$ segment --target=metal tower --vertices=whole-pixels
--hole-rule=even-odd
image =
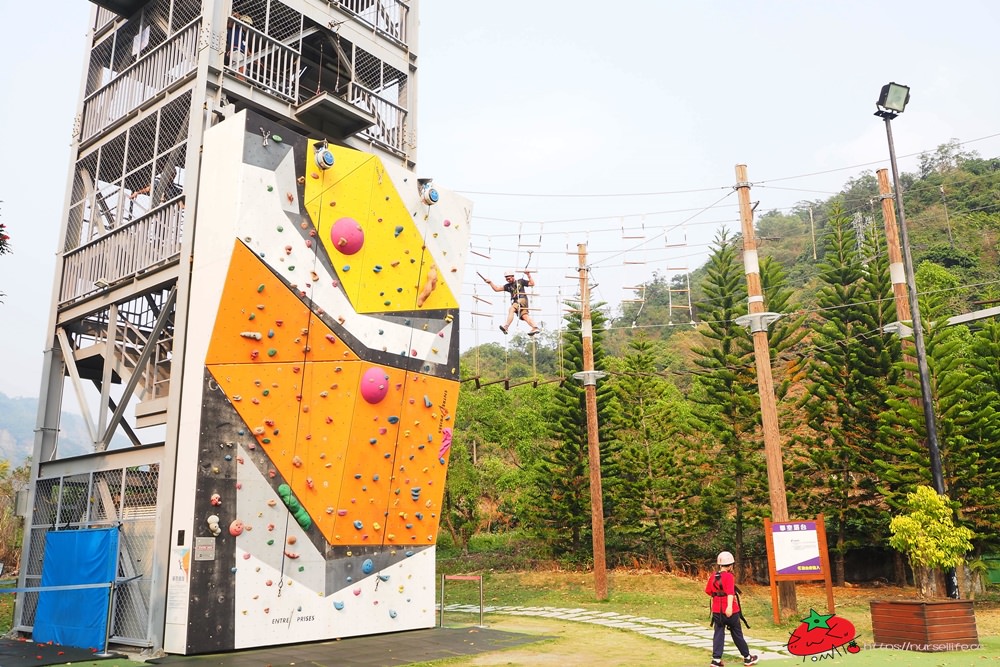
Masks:
[[[172,548],[185,538],[170,529],[176,477],[178,439],[187,324],[191,311],[194,228],[198,225],[203,136],[211,127],[246,109],[291,132],[374,154],[383,161],[413,170],[416,158],[417,0],[95,0],[77,115],[51,303],[20,580],[21,587],[39,586],[47,532],[56,528],[83,528],[108,522],[119,524],[123,562],[118,575],[133,582],[119,589],[112,614],[112,642],[156,653],[164,648],[165,621],[171,606],[186,603],[168,596]],[[93,443],[90,452],[63,452],[59,439],[59,416],[66,405],[83,413]],[[40,595],[36,592],[19,595],[13,629],[31,632]],[[261,129],[261,141],[279,139],[273,129]]]

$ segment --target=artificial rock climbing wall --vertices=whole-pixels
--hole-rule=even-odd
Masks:
[[[469,233],[470,203],[372,155],[307,139],[244,111],[207,132],[199,188],[185,358],[165,650],[177,653],[198,653],[431,627],[434,623],[435,546],[458,391],[458,300]]]

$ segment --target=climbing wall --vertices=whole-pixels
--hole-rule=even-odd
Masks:
[[[198,200],[188,319],[165,650],[177,653],[196,653],[415,629],[434,625],[434,556],[458,390],[458,300],[469,233],[470,203],[370,154],[307,139],[245,111],[207,132]]]

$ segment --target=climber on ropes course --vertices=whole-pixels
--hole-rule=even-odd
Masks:
[[[509,309],[506,324],[499,326],[500,330],[506,335],[515,316],[532,327],[527,336],[536,336],[540,330],[530,316],[528,308],[528,298],[525,291],[525,287],[533,287],[535,283],[532,277],[532,272],[527,268],[522,271],[527,278],[515,279],[516,271],[512,269],[505,274],[505,284],[499,286],[489,279],[479,274],[490,287],[496,292],[506,291],[511,297],[511,304]]]

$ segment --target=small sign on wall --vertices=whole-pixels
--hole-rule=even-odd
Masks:
[[[196,537],[194,547],[194,561],[214,561],[216,557],[216,537]]]

